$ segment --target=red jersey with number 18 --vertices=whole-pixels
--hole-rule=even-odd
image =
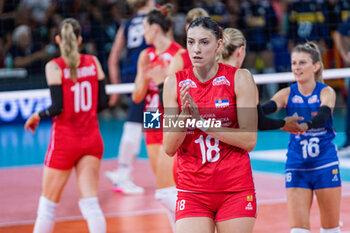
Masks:
[[[190,125],[187,129],[186,136],[183,143],[177,152],[177,188],[181,190],[197,192],[234,192],[254,189],[249,155],[245,150],[225,143]],[[203,83],[199,81],[195,76],[192,68],[187,69],[176,73],[179,109],[181,109],[180,90],[183,85],[189,85],[191,96],[198,106],[200,115],[204,119],[208,119],[221,121],[221,127],[238,128],[236,96],[234,89],[235,84],[234,79],[237,68],[219,63],[219,68],[217,74],[211,79]]]
[[[80,65],[77,70],[77,81],[72,81],[70,77],[70,71],[62,57],[57,58],[52,60],[60,67],[62,74],[63,110],[61,114],[53,118],[50,143],[46,156],[45,165],[51,167],[61,169],[70,169],[80,157],[84,155],[92,155],[101,158],[103,151],[103,146],[102,139],[100,134],[97,116],[98,92],[98,81],[97,68],[93,56],[80,54]]]

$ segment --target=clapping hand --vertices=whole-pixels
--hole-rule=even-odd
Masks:
[[[298,124],[298,120],[299,121],[303,120],[303,117],[291,116],[284,118],[285,122],[285,125],[280,129],[282,130],[291,133],[295,134],[299,134],[305,132],[305,130]]]
[[[181,87],[180,92],[180,97],[182,105],[182,110],[184,113],[192,116],[192,118],[199,120],[200,118],[200,116],[197,104],[195,102],[189,93],[190,87],[187,85],[185,85]]]

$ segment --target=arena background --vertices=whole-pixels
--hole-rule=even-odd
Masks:
[[[98,57],[108,78],[107,60],[117,29],[132,13],[124,1],[102,0],[77,1],[41,0],[0,0],[0,175],[0,232],[31,232],[36,216],[37,205],[41,190],[42,166],[50,135],[50,121],[42,121],[35,135],[24,131],[23,124],[32,112],[40,110],[50,105],[44,73],[44,64],[50,59],[59,55],[53,39],[57,32],[57,27],[62,18],[71,17],[78,19],[82,26],[84,42],[81,48],[82,52],[94,54]],[[205,7],[214,19],[218,21],[222,27],[236,27],[243,31],[248,40],[247,58],[244,67],[255,73],[254,77],[259,85],[260,99],[263,103],[273,92],[292,81],[292,75],[287,73],[290,69],[288,47],[302,41],[301,36],[308,32],[299,30],[301,25],[315,25],[322,28],[322,33],[309,32],[322,48],[325,68],[332,70],[325,71],[327,82],[337,91],[337,103],[334,113],[334,121],[337,135],[334,141],[340,148],[345,141],[345,122],[347,98],[346,77],[349,72],[334,46],[332,35],[338,24],[347,19],[350,8],[349,1],[335,1],[338,7],[333,7],[329,1],[317,0],[313,1],[238,1],[233,0],[221,1],[170,1],[176,6],[174,32],[175,40],[184,45],[185,38],[184,18],[187,11],[196,6]],[[171,232],[165,209],[154,200],[155,179],[148,162],[145,146],[143,145],[134,169],[135,183],[146,188],[146,194],[129,196],[115,193],[111,190],[112,185],[103,175],[104,171],[115,169],[117,165],[116,157],[129,100],[123,95],[117,105],[99,114],[101,132],[104,140],[105,149],[100,178],[99,199],[103,210],[107,218],[108,232],[138,232],[142,233],[159,232]],[[288,232],[288,222],[284,183],[284,164],[289,135],[279,130],[267,132],[258,132],[258,143],[251,155],[258,202],[258,215],[254,232]],[[78,205],[78,192],[74,175],[70,179],[64,191],[61,202],[57,210],[55,232],[87,232],[87,226],[80,213]],[[343,193],[341,213],[342,232],[350,232],[350,162],[349,155],[346,151],[340,155],[341,176],[343,181]],[[109,85],[107,89],[108,93],[130,93],[133,85]],[[311,214],[311,222],[312,232],[319,232],[319,217],[315,201]],[[23,37],[13,32],[22,26],[30,28],[31,34]],[[300,6],[304,2],[318,7],[312,12],[308,11]],[[23,56],[30,61],[17,65],[16,58]],[[25,52],[18,49],[20,41],[28,43]],[[259,13],[252,9],[265,9]],[[284,117],[283,113],[274,117]],[[305,24],[305,18],[311,21]]]

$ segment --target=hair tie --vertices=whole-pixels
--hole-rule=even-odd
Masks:
[[[158,8],[162,11],[164,15],[167,15],[167,13],[166,9],[162,6],[158,4],[157,7]]]

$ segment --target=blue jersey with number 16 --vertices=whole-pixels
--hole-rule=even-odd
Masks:
[[[338,162],[337,152],[335,144],[331,141],[335,138],[335,132],[333,126],[333,118],[331,115],[326,123],[319,128],[307,130],[304,134],[298,135],[294,134],[290,134],[290,140],[288,148],[287,157],[286,169],[296,170],[303,169],[311,170],[329,166]],[[310,96],[303,96],[298,89],[297,83],[292,84],[290,87],[290,93],[287,104],[286,109],[288,116],[300,116],[304,118],[303,122],[307,122],[318,113],[319,108],[321,104],[320,95],[323,88],[327,87],[327,85],[316,81],[316,87]]]

